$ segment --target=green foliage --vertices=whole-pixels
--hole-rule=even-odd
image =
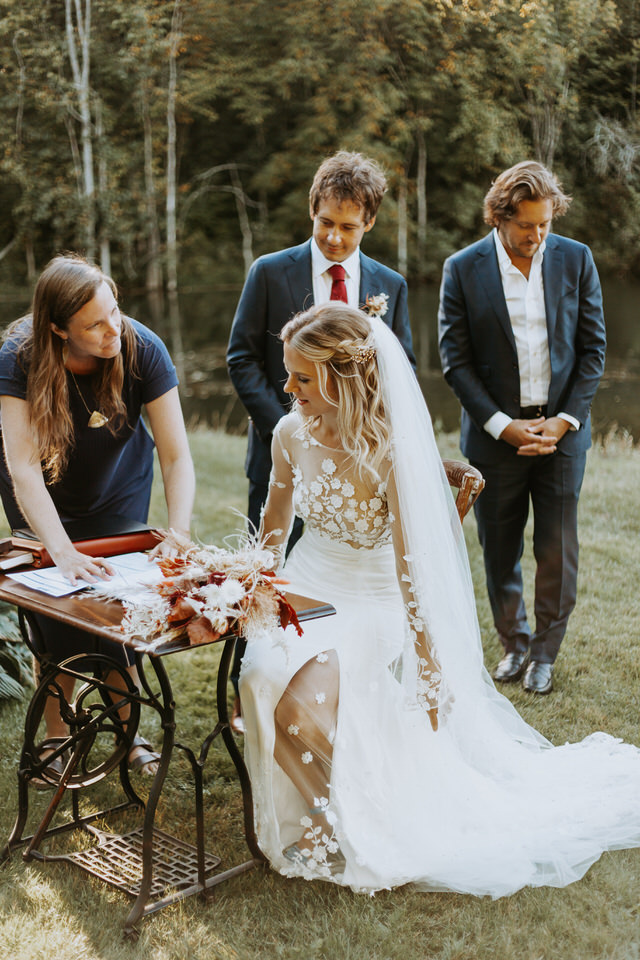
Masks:
[[[10,605],[0,601],[0,700],[13,699],[19,699],[24,696],[28,687],[32,684],[31,661],[31,656],[21,638],[16,612]]]
[[[95,195],[90,201],[84,193],[81,127],[65,29],[65,5],[52,2],[18,4],[0,0],[0,93],[3,105],[0,144],[0,276],[13,283],[28,281],[55,251],[83,246],[93,209],[96,237],[119,279],[151,283],[152,267],[162,270],[164,256],[169,35],[174,7],[180,2],[183,18],[177,57],[178,217],[182,281],[240,281],[243,273],[242,240],[254,255],[305,239],[309,231],[306,199],[310,180],[321,158],[339,148],[358,149],[379,159],[389,172],[390,188],[376,229],[366,240],[369,253],[396,264],[399,230],[407,234],[409,275],[436,279],[444,255],[482,233],[481,198],[498,170],[530,155],[554,166],[577,201],[561,229],[590,243],[605,269],[637,273],[640,129],[637,114],[640,17],[635,0],[301,0],[131,0],[93,0],[89,82]],[[407,197],[408,222],[399,218],[398,197]]]

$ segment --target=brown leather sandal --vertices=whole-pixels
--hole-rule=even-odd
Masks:
[[[47,765],[45,769],[53,775],[54,779],[59,781],[69,760],[69,750],[52,759]],[[41,755],[47,750],[54,751],[58,748],[60,744],[64,743],[66,738],[59,738],[51,737],[42,742],[40,746],[40,759],[47,759]],[[54,789],[57,784],[40,777],[34,777],[28,781],[36,790],[47,790]]]
[[[139,771],[148,776],[155,776],[156,769],[144,769],[155,763],[156,765],[160,760],[160,754],[153,750],[150,744],[141,737],[136,735],[133,740],[129,751],[128,764],[130,770],[135,771]],[[131,753],[138,748],[142,748],[142,752],[138,753],[135,757],[131,758]]]

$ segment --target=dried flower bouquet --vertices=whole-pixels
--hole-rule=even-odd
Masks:
[[[171,530],[164,537],[175,554],[158,561],[164,578],[156,584],[117,593],[125,609],[121,629],[128,639],[139,638],[148,642],[161,636],[163,641],[186,633],[192,645],[210,642],[233,630],[246,638],[291,623],[300,635],[302,631],[295,611],[280,588],[286,581],[275,575],[276,555],[261,544],[257,544],[245,538],[237,551],[204,545],[198,545]],[[113,595],[107,584],[101,591]]]

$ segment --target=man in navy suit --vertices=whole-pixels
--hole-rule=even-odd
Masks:
[[[497,681],[514,682],[524,674],[523,687],[542,695],[552,690],[553,665],[576,601],[578,560],[577,507],[590,440],[590,407],[603,370],[606,344],[600,284],[592,255],[587,246],[549,232],[553,218],[566,212],[570,202],[554,175],[538,162],[522,162],[499,175],[483,202],[485,221],[495,229],[488,236],[451,256],[444,264],[439,311],[440,351],[444,375],[462,404],[461,450],[485,476],[486,486],[475,507],[494,621],[505,652],[493,675]],[[529,627],[524,603],[520,562],[530,501],[534,518],[533,546],[536,563],[534,633]]]
[[[303,244],[260,257],[252,266],[245,283],[233,322],[227,354],[229,372],[232,382],[250,417],[247,455],[245,468],[249,481],[249,521],[257,530],[260,522],[260,511],[266,499],[271,465],[271,439],[275,424],[290,408],[290,397],[283,391],[287,376],[284,368],[282,344],[278,338],[279,331],[291,317],[314,304],[340,298],[354,307],[364,307],[376,312],[395,332],[414,366],[408,308],[406,281],[401,275],[364,255],[360,250],[361,238],[373,228],[379,207],[387,188],[385,176],[376,163],[360,154],[342,151],[323,162],[317,171],[309,194],[312,237]],[[237,690],[239,666],[237,658],[231,675]],[[239,731],[236,706],[231,724]]]

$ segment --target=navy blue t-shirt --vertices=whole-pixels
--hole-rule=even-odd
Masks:
[[[114,513],[143,522],[147,521],[153,471],[153,441],[141,417],[142,406],[165,394],[178,384],[175,368],[163,343],[151,330],[134,320],[130,320],[136,333],[136,359],[137,377],[125,371],[122,396],[127,409],[127,420],[114,436],[107,427],[93,428],[88,427],[89,412],[99,408],[92,387],[92,376],[75,374],[75,380],[67,373],[70,410],[74,425],[75,444],[70,452],[68,466],[59,481],[46,486],[62,519],[85,518]],[[26,399],[27,373],[18,358],[20,340],[19,333],[0,348],[0,394]],[[26,525],[13,496],[11,481],[3,455],[0,459],[0,491],[10,527],[15,528]],[[86,402],[86,408],[78,392],[80,390]]]

